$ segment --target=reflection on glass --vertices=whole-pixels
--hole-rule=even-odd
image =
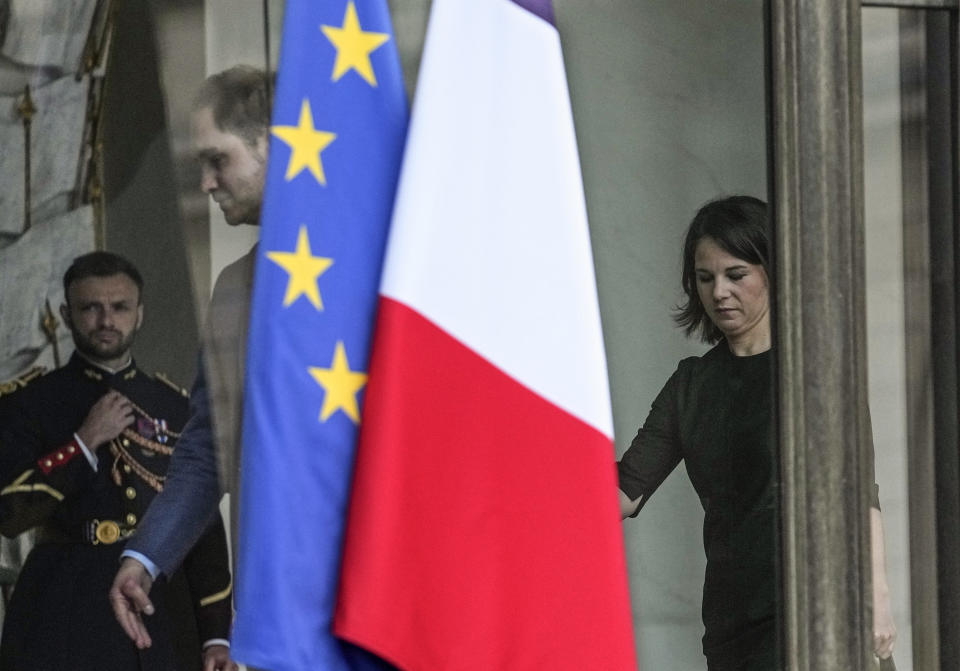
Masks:
[[[910,457],[929,450],[930,377],[929,345],[915,346],[929,340],[929,253],[924,208],[915,208],[927,198],[915,133],[927,120],[914,114],[925,94],[921,80],[906,75],[924,68],[917,41],[925,38],[915,30],[924,20],[922,11],[865,8],[862,13],[863,59],[865,223],[869,397],[873,415],[876,472],[886,529],[887,572],[893,610],[898,630],[895,659],[899,671],[914,669],[914,662],[925,658],[923,640],[915,652],[916,633],[923,638],[931,632],[914,631],[914,614],[910,610],[918,595],[911,583],[911,540],[924,530],[910,527],[911,478],[918,476]],[[931,489],[918,482],[921,490],[932,496]]]

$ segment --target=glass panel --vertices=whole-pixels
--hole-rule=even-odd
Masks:
[[[952,637],[944,634],[944,622],[951,622],[952,592],[944,582],[943,557],[951,556],[941,541],[955,537],[952,518],[941,502],[955,500],[956,424],[955,332],[953,306],[955,291],[954,207],[955,195],[951,97],[950,50],[956,48],[950,34],[951,16],[944,11],[863,9],[863,55],[868,345],[871,407],[873,411],[876,473],[886,530],[887,575],[894,619],[899,630],[895,653],[898,669],[929,669],[951,664]],[[950,520],[944,536],[942,520]]]
[[[898,629],[896,662],[899,669],[912,669],[908,513],[904,284],[901,148],[900,30],[897,10],[864,9],[862,13],[864,120],[865,222],[869,397],[872,414],[875,455],[876,479],[879,486],[886,540],[887,573],[894,616]]]
[[[176,387],[189,387],[195,375],[199,334],[213,281],[222,266],[250,248],[256,236],[253,227],[227,228],[218,209],[201,190],[189,139],[191,103],[206,75],[238,63],[266,64],[265,33],[270,33],[270,62],[275,66],[282,24],[283,0],[158,0],[131,3],[106,0],[79,0],[66,6],[58,0],[0,0],[0,249],[0,398],[29,382],[37,368],[53,369],[68,363],[75,343],[59,309],[64,300],[61,279],[72,258],[97,248],[120,253],[131,260],[143,276],[144,321],[133,346],[138,367],[147,374],[158,370]],[[6,605],[12,583],[33,540],[23,533],[15,541],[0,540],[0,585]],[[128,489],[131,508],[116,522],[124,536],[138,522],[152,493]],[[137,469],[123,470],[106,446],[99,449],[99,489]],[[183,423],[148,404],[165,393],[150,386],[156,397],[136,401],[177,432]],[[4,440],[2,480],[9,485],[11,467],[21,456]],[[71,511],[60,522],[80,535],[80,511]],[[74,416],[71,398],[55,400],[67,407],[57,418]],[[163,470],[166,458],[153,455],[147,469]],[[106,631],[110,622],[93,620]],[[102,516],[102,507],[86,511]],[[72,536],[56,540],[75,543]]]
[[[231,227],[227,225],[219,208],[198,189],[200,174],[190,150],[190,111],[193,98],[205,77],[238,64],[249,64],[258,67],[276,67],[282,30],[283,0],[245,0],[238,2],[184,0],[172,3],[153,2],[162,75],[181,202],[196,295],[196,309],[203,318],[211,285],[224,266],[244,254],[256,242],[257,230],[252,226]]]

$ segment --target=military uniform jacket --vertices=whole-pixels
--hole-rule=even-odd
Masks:
[[[137,369],[134,363],[113,374],[89,364],[76,353],[65,367],[51,372],[0,402],[0,531],[9,538],[36,526],[37,544],[25,562],[13,594],[0,641],[0,670],[34,671],[61,670],[200,669],[202,641],[228,638],[231,614],[231,584],[223,523],[218,517],[186,559],[180,571],[159,580],[150,593],[158,612],[146,620],[154,645],[146,651],[138,652],[115,620],[107,597],[126,539],[136,533],[138,522],[163,483],[170,456],[187,415],[188,401],[184,392]],[[95,471],[73,438],[93,404],[112,388],[133,401],[135,421],[115,440],[100,446],[87,446],[99,459]]]
[[[203,353],[191,397],[191,416],[176,455],[171,464],[169,486],[155,502],[142,524],[142,532],[131,540],[129,548],[147,557],[164,572],[171,571],[180,564],[202,529],[204,520],[215,511],[223,489],[230,493],[234,546],[236,552],[238,505],[243,495],[239,490],[244,368],[247,328],[254,267],[257,251],[255,245],[250,252],[225,268],[217,279],[211,299]]]

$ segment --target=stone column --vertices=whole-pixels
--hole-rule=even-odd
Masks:
[[[795,670],[870,668],[872,634],[867,601],[870,577],[868,513],[872,475],[866,381],[860,37],[860,3],[855,0],[779,0],[770,3],[770,101],[776,260],[776,337],[780,376],[779,381],[784,607],[784,668]]]

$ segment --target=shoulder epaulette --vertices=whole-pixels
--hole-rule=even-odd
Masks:
[[[32,381],[42,376],[46,371],[45,366],[35,366],[20,376],[11,380],[0,383],[0,397],[10,394],[27,386]]]
[[[154,372],[153,378],[163,383],[184,397],[189,399],[189,391],[185,388],[178,385],[171,380],[164,374],[160,372]]]

